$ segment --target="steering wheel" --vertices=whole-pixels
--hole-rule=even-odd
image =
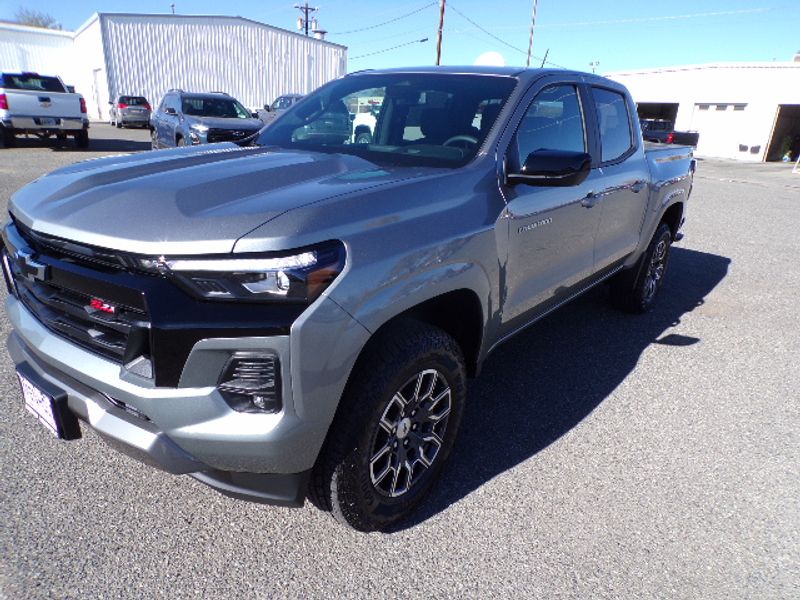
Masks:
[[[478,141],[474,136],[463,134],[459,135],[456,135],[449,138],[443,142],[442,146],[448,146],[456,142],[466,142],[472,145],[477,145]]]

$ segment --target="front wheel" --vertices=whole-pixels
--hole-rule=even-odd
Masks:
[[[620,308],[629,312],[642,313],[649,311],[654,305],[658,292],[663,284],[668,264],[672,240],[672,232],[667,224],[661,223],[657,229],[647,249],[634,267],[617,275],[611,282],[612,301]]]
[[[460,348],[453,338],[440,329],[414,321],[405,321],[379,335],[356,367],[312,475],[309,494],[313,503],[324,510],[329,510],[337,521],[360,531],[382,530],[408,515],[424,497],[439,475],[457,437],[464,406],[466,382],[464,359]]]

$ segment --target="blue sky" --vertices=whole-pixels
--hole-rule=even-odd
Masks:
[[[790,60],[800,48],[800,14],[796,1],[682,0],[655,2],[620,0],[609,2],[581,0],[539,0],[533,51],[536,67],[547,50],[551,65],[589,71],[591,62],[599,62],[598,72],[707,62]],[[349,46],[348,70],[400,66],[434,64],[439,0],[409,0],[402,2],[382,0],[321,0],[311,4],[321,8],[316,14],[331,41]],[[442,64],[471,64],[484,52],[499,52],[508,65],[525,65],[533,0],[447,0],[442,56]],[[81,0],[0,0],[0,19],[12,19],[18,7],[23,6],[53,15],[67,30],[79,27],[93,12],[169,12],[171,0],[108,0],[92,2]],[[291,0],[228,0],[223,3],[211,0],[175,1],[177,13],[238,15],[293,30],[299,13]]]

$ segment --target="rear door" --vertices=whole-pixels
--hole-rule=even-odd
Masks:
[[[595,270],[600,271],[621,261],[637,248],[649,196],[648,184],[650,177],[640,138],[635,128],[635,109],[622,90],[591,85],[592,108],[594,112],[601,157],[600,168],[604,176],[595,190],[600,221],[595,244]]]
[[[592,274],[594,242],[600,211],[583,201],[591,194],[596,176],[594,172],[580,185],[568,187],[551,187],[520,184],[503,186],[503,191],[507,201],[508,239],[508,253],[503,310],[503,333],[508,334],[525,324],[543,307],[567,294],[572,287]],[[524,113],[517,123],[505,155],[506,169],[518,169],[530,152],[541,149],[589,152],[591,147],[584,104],[580,93],[578,80],[563,82],[537,85],[522,104],[528,103]]]

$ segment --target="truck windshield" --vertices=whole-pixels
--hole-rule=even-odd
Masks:
[[[59,79],[55,77],[42,76],[35,74],[24,73],[20,74],[14,74],[4,73],[0,79],[0,84],[7,89],[26,90],[62,93],[67,92]]]
[[[202,117],[233,118],[238,118],[245,119],[251,117],[250,113],[238,102],[232,99],[212,97],[200,97],[184,96],[182,102],[182,112],[186,115]]]
[[[299,101],[263,131],[257,141],[257,145],[333,153],[350,153],[383,165],[418,165],[452,167],[461,166],[474,157],[517,83],[513,77],[432,73],[412,74],[361,74],[336,80]]]

